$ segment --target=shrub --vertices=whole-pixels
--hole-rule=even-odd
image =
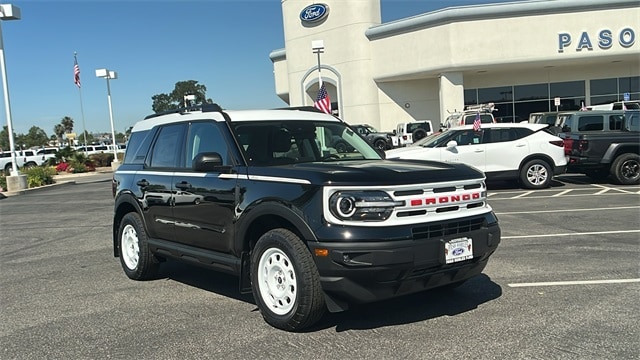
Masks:
[[[65,172],[67,171],[69,167],[69,163],[66,162],[62,162],[56,165],[55,170],[57,173]]]
[[[7,187],[6,179],[5,175],[1,174],[0,175],[0,191],[6,191]]]
[[[37,187],[54,183],[53,176],[56,175],[56,170],[51,167],[43,167],[39,166],[35,167],[22,169],[27,176],[27,183],[29,188]]]
[[[106,167],[110,166],[112,161],[113,161],[114,157],[113,153],[97,153],[99,154],[94,154],[90,155],[90,159],[94,161],[95,167]]]

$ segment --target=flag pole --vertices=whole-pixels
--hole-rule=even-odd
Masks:
[[[77,61],[77,52],[74,52],[74,81],[78,88],[80,101],[81,116],[82,118],[83,131],[84,147],[83,147],[85,154],[87,151],[87,144],[86,135],[85,118],[83,108],[82,92],[81,89],[80,76],[79,78],[80,72],[79,67]]]

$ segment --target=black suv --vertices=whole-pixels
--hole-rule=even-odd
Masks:
[[[391,139],[392,133],[381,132],[376,129],[372,126],[367,124],[359,124],[350,126],[355,130],[362,136],[372,145],[376,148],[384,151],[392,148],[393,146],[392,137]]]
[[[371,302],[442,286],[456,286],[481,272],[500,241],[500,231],[496,216],[486,202],[486,190],[483,173],[465,165],[411,160],[385,160],[383,153],[374,148],[339,119],[324,113],[296,110],[223,111],[217,104],[202,108],[181,109],[171,113],[150,116],[133,127],[123,162],[114,174],[113,183],[114,206],[113,233],[114,256],[119,257],[126,276],[136,280],[156,278],[160,262],[175,259],[238,275],[240,292],[251,292],[265,320],[275,327],[291,331],[308,327],[320,319],[326,309],[332,312],[345,310],[352,304]],[[330,146],[335,135],[343,139],[353,151],[340,153]]]

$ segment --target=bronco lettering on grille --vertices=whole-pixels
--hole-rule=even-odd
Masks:
[[[474,193],[458,195],[443,196],[424,198],[424,205],[430,205],[452,203],[480,199],[482,194],[478,192],[479,193]],[[422,199],[412,199],[410,202],[411,206],[420,206],[423,204]]]

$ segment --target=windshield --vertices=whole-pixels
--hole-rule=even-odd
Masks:
[[[419,143],[415,143],[419,146],[430,148],[434,148],[440,146],[447,143],[451,138],[457,134],[457,131],[450,130],[445,132],[437,133],[433,134],[423,139]]]
[[[408,146],[421,146],[429,142],[434,138],[437,136],[443,134],[440,132],[436,132],[421,139]]]
[[[363,138],[341,122],[317,122],[305,120],[298,121],[265,121],[232,123],[232,128],[243,151],[248,164],[266,166],[321,161],[354,160],[369,159],[381,159],[381,155]]]

